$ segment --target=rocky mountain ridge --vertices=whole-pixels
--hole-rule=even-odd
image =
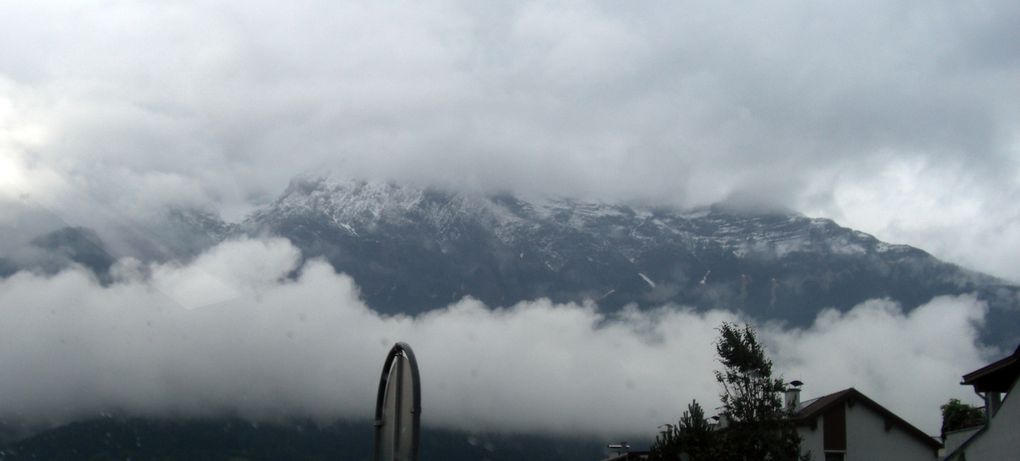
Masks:
[[[800,326],[811,322],[822,308],[834,307],[844,311],[867,299],[890,298],[910,309],[941,295],[975,293],[990,305],[988,342],[1013,347],[1020,337],[1020,290],[1015,285],[938,260],[924,251],[909,246],[889,244],[826,219],[811,218],[792,212],[757,212],[722,206],[684,210],[603,203],[570,199],[526,198],[509,194],[470,193],[392,183],[305,176],[296,178],[276,200],[257,209],[240,223],[226,223],[209,211],[169,210],[164,231],[169,241],[152,253],[186,259],[223,240],[243,236],[279,236],[291,240],[306,258],[323,258],[355,279],[367,304],[385,313],[416,313],[445,306],[468,295],[495,307],[545,297],[557,302],[594,302],[609,313],[631,303],[646,309],[668,304],[739,310],[758,320],[777,320]],[[103,243],[86,229],[71,229],[35,239],[33,244],[57,261],[84,255],[76,262],[100,273],[114,259],[98,257]],[[0,260],[1,277],[20,269],[12,261]],[[54,238],[63,235],[85,235],[89,238]]]
[[[631,206],[566,199],[527,199],[507,194],[474,194],[388,183],[304,176],[295,179],[279,198],[251,214],[232,234],[277,235],[290,239],[308,257],[322,257],[357,280],[369,305],[382,311],[412,313],[444,306],[465,296],[473,296],[492,306],[507,306],[523,300],[545,297],[562,302],[594,301],[610,311],[631,303],[643,307],[673,304],[742,310],[753,317],[802,324],[812,321],[819,310],[828,306],[844,309],[871,298],[893,298],[909,309],[940,295],[976,292],[1004,316],[1017,318],[1017,288],[1000,280],[940,261],[924,251],[909,246],[890,244],[827,220],[786,212],[762,213],[717,206],[688,210]]]

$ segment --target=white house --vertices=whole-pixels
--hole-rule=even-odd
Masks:
[[[810,451],[812,460],[821,461],[933,461],[938,459],[939,442],[852,387],[838,392],[799,403],[799,389],[791,389],[787,394],[786,402],[802,439],[801,448],[802,452]]]
[[[973,386],[975,392],[982,396],[985,401],[986,421],[984,426],[950,452],[945,459],[953,461],[1020,460],[1020,392],[1015,397],[1013,391],[1017,386],[1020,375],[1020,345],[1012,355],[963,376],[963,385]]]

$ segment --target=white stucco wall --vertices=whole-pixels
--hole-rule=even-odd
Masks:
[[[818,418],[817,427],[813,430],[808,426],[798,427],[797,429],[801,439],[801,453],[804,454],[810,452],[812,456],[812,460],[824,460],[823,451],[823,423],[822,418]]]
[[[985,432],[981,434],[966,447],[965,452],[967,461],[1000,460],[1020,460],[1020,396],[1016,384],[1007,396]]]
[[[972,437],[984,426],[977,426],[961,430],[947,432],[944,443],[944,447],[942,451],[944,456],[947,456]]]
[[[894,425],[886,432],[884,418],[862,404],[858,403],[852,407],[847,407],[847,461],[890,461],[937,460],[937,452],[932,448],[906,432],[901,427]]]

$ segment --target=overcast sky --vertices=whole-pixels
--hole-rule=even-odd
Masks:
[[[916,245],[942,258],[1020,282],[1020,32],[1020,10],[1013,1],[867,1],[843,3],[796,0],[761,3],[715,0],[708,2],[370,2],[170,1],[2,2],[0,10],[0,197],[45,207],[72,224],[88,224],[98,216],[132,220],[166,205],[206,206],[234,220],[279,193],[296,173],[331,170],[353,177],[407,180],[452,186],[694,206],[733,198],[829,218],[892,242]]]
[[[0,226],[14,246],[45,220],[85,226],[151,221],[164,206],[202,206],[235,220],[279,194],[296,174],[328,171],[357,178],[397,180],[475,190],[497,190],[690,207],[730,200],[827,217],[894,243],[910,243],[951,261],[1020,283],[1020,11],[1015,0],[790,1],[547,2],[129,1],[54,1],[0,2]],[[356,285],[321,262],[310,262],[296,281],[278,280],[297,267],[297,251],[287,242],[274,240],[226,242],[187,265],[118,262],[116,283],[103,288],[76,268],[51,277],[22,273],[0,282],[0,370],[23,370],[0,381],[0,417],[57,423],[113,407],[144,414],[200,414],[224,410],[265,418],[289,414],[360,417],[369,413],[380,361],[393,340],[409,340],[419,351],[430,423],[456,427],[646,434],[677,416],[692,397],[715,405],[711,343],[719,322],[741,318],[724,310],[699,313],[673,306],[606,319],[594,306],[554,305],[538,300],[498,311],[469,299],[415,318],[381,316],[358,301]],[[853,386],[932,433],[938,430],[938,405],[953,396],[974,401],[958,377],[1003,353],[981,348],[976,339],[986,308],[971,297],[939,298],[906,314],[888,301],[869,301],[844,314],[826,311],[806,330],[760,325],[782,373],[807,382],[805,397]]]

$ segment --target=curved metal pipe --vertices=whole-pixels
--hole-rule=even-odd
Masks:
[[[374,460],[379,461],[392,461],[382,459],[381,449],[383,442],[384,409],[383,407],[392,367],[395,360],[399,355],[407,359],[411,374],[412,396],[411,410],[412,420],[411,424],[412,436],[411,457],[409,461],[417,461],[420,435],[421,393],[419,368],[413,351],[409,345],[403,342],[397,342],[389,351],[382,370],[377,396],[377,402],[375,414],[375,453]],[[399,374],[403,370],[397,370]],[[402,393],[398,391],[398,395]]]

